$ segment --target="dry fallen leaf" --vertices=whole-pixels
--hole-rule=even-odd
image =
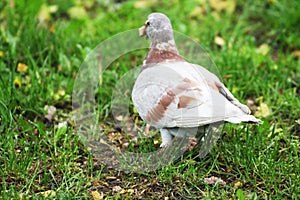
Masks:
[[[231,74],[227,74],[225,75],[224,75],[222,79],[225,81],[230,79],[231,77],[232,79],[232,75]]]
[[[38,18],[42,21],[46,21],[50,20],[51,13],[53,13],[57,12],[58,8],[58,6],[56,5],[52,5],[48,6],[47,4],[43,4],[40,9],[38,16]]]
[[[240,188],[242,185],[242,183],[240,181],[236,181],[238,182],[234,183],[234,187],[236,188]]]
[[[203,14],[205,10],[203,7],[197,6],[190,12],[190,17],[199,17],[203,16]]]
[[[234,12],[236,5],[236,1],[234,0],[210,0],[209,3],[212,8],[218,12],[225,11],[230,14]]]
[[[55,31],[55,25],[53,24],[49,27],[49,31],[50,33],[54,33]]]
[[[116,116],[115,119],[119,121],[123,121],[124,120],[124,116],[120,115]]]
[[[137,8],[148,8],[153,6],[159,1],[155,0],[150,1],[148,0],[137,0],[136,2],[135,0],[134,7]]]
[[[67,127],[68,124],[67,121],[62,121],[64,122],[60,122],[57,126],[59,130],[60,129],[66,127]]]
[[[71,19],[84,19],[88,17],[87,11],[83,8],[85,7],[79,6],[75,6],[71,7],[68,11],[68,13]]]
[[[300,50],[297,50],[293,52],[295,58],[298,59],[300,56]]]
[[[264,56],[268,54],[271,49],[271,47],[267,44],[263,43],[265,44],[261,44],[256,50],[256,53],[259,54],[264,55]]]
[[[263,102],[263,97],[259,97],[260,102],[254,115],[259,118],[260,117],[267,117],[271,115],[271,112],[267,104]]]
[[[112,191],[118,193],[122,191],[122,188],[119,186],[113,186]]]
[[[211,15],[215,21],[219,22],[221,18],[220,13],[216,11],[212,11],[211,14]]]
[[[283,129],[276,124],[272,125],[274,126],[270,126],[269,131],[270,131],[268,135],[266,136],[269,138],[274,137],[274,140],[279,140],[283,138],[284,138],[284,133]]]
[[[57,92],[53,94],[53,96],[54,100],[58,100],[66,96],[66,93],[64,89],[60,88]]]
[[[128,188],[127,193],[132,194],[134,193],[134,189],[129,189]]]
[[[49,120],[50,121],[52,121],[52,119],[54,115],[56,112],[56,107],[47,105],[45,105],[44,110],[47,111],[47,115],[46,113],[45,118]]]
[[[58,94],[61,96],[65,96],[66,93],[64,89],[60,88],[58,91]]]
[[[104,179],[109,180],[116,180],[117,178],[113,176],[108,176]]]
[[[214,41],[218,46],[224,46],[225,45],[225,41],[222,37],[218,36],[215,36]]]
[[[97,191],[92,191],[91,194],[94,200],[100,200],[104,199],[104,196],[102,191],[101,194]]]
[[[42,196],[47,198],[48,197],[55,197],[56,193],[56,192],[52,190],[48,190],[44,192],[41,192],[37,193],[42,195]]]
[[[226,182],[224,181],[220,178],[213,176],[212,176],[208,178],[204,178],[203,181],[208,184],[211,185],[213,184],[226,185]]]

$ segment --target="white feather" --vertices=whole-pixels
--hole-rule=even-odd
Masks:
[[[186,78],[197,83],[197,84],[177,94],[172,102],[168,107],[162,118],[158,121],[154,123],[150,122],[153,126],[161,128],[166,127],[193,127],[200,126],[220,121],[226,121],[234,123],[249,122],[259,123],[260,121],[253,116],[246,113],[241,108],[246,107],[245,105],[241,104],[235,99],[235,104],[227,99],[227,98],[214,87],[216,81],[219,84],[223,85],[216,76],[204,68],[200,66],[186,62],[175,62],[171,63],[160,63],[153,66],[142,71],[135,83],[132,94],[133,102],[142,118],[146,120],[147,113],[158,104],[163,95],[183,83]],[[178,108],[178,102],[181,96],[187,96],[196,99],[185,108]]]

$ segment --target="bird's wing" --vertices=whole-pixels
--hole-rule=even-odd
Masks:
[[[218,79],[217,77],[205,69],[199,66],[184,62],[173,62],[175,63],[158,64],[142,71],[135,84],[132,94],[133,102],[142,118],[148,123],[156,127],[194,127],[212,123],[218,121],[230,121],[236,123],[243,121],[254,121],[254,117],[245,113],[240,107],[233,103],[231,99],[233,99],[239,103]]]
[[[207,83],[212,89],[216,90],[226,98],[226,99],[239,108],[246,114],[250,114],[251,112],[249,108],[245,105],[240,103],[233,95],[225,86],[219,79],[216,75],[210,72],[206,69],[200,66],[196,65],[195,65],[200,74],[202,74],[205,79]]]

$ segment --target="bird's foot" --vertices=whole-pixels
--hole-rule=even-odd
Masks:
[[[164,148],[170,145],[172,140],[172,135],[170,134],[168,129],[166,129],[162,128],[161,130],[160,128],[160,131],[162,139],[162,144],[159,146],[162,148]]]
[[[189,142],[188,150],[192,150],[197,144],[197,140],[195,138],[191,138],[190,137]]]

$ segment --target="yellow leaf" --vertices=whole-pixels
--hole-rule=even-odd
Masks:
[[[278,65],[276,64],[275,63],[272,67],[273,70],[278,70]]]
[[[134,7],[137,8],[148,8],[153,6],[159,1],[155,0],[150,1],[148,0],[137,0],[136,2],[135,0]]]
[[[66,93],[65,90],[60,88],[58,91],[58,94],[61,96],[65,96]]]
[[[21,86],[21,83],[18,77],[15,77],[14,82],[15,87],[18,88]]]
[[[55,31],[55,25],[51,25],[49,28],[49,32],[52,33],[56,32]]]
[[[273,124],[275,125],[271,126],[269,130],[270,130],[270,132],[267,137],[269,138],[272,137],[276,136],[275,137],[274,139],[276,140],[279,140],[283,138],[284,138],[284,134],[283,129],[277,126],[277,124]]]
[[[225,45],[225,41],[222,37],[218,36],[217,35],[214,39],[214,42],[219,46],[224,46]]]
[[[43,4],[40,9],[38,16],[38,18],[42,21],[48,21],[50,19],[51,13],[55,13],[58,9],[58,6],[57,5],[53,5],[49,6],[47,4]]]
[[[56,194],[55,191],[51,190],[46,190],[48,191],[37,193],[40,194],[45,197],[47,198],[48,197],[55,197]]]
[[[191,11],[190,16],[193,17],[199,17],[203,16],[204,9],[203,8],[203,7],[198,6],[196,7]]]
[[[214,11],[210,13],[212,14],[211,15],[215,21],[220,21],[221,18],[219,12]]]
[[[53,99],[55,100],[59,100],[60,98],[59,94],[55,93],[54,95],[53,93]]]
[[[236,1],[234,0],[228,0],[227,3],[228,1],[227,5],[226,10],[227,13],[231,14],[235,11],[236,5]]]
[[[135,193],[134,192],[134,190],[132,189],[128,189],[127,192],[131,194]]]
[[[50,13],[47,5],[45,4],[43,4],[40,9],[40,11],[38,15],[38,16],[41,21],[45,21],[50,19]]]
[[[293,52],[295,58],[298,59],[300,56],[300,50],[297,50]]]
[[[22,63],[18,63],[17,67],[17,71],[19,72],[26,73],[28,69],[28,66],[26,64]]]
[[[235,183],[234,186],[236,188],[240,188],[242,185],[243,184],[239,181]]]
[[[4,55],[3,51],[0,51],[0,57],[3,57]]]
[[[91,194],[94,200],[102,200],[104,197],[103,193],[100,194],[98,191],[92,191]]]
[[[267,117],[271,115],[271,112],[267,104],[263,102],[263,97],[258,98],[260,99],[260,103],[254,115],[257,117]]]
[[[88,17],[86,10],[81,6],[73,6],[75,7],[71,7],[68,11],[68,13],[72,19],[83,19]]]
[[[256,113],[255,111],[255,116],[258,117],[266,117],[270,116],[271,113],[269,108],[267,104],[265,103],[261,103],[257,109]]]
[[[236,1],[234,0],[210,0],[209,2],[211,7],[218,12],[225,11],[230,14],[234,12],[236,5]]]
[[[265,44],[261,44],[256,50],[256,53],[259,54],[264,55],[264,56],[268,54],[270,50],[271,49],[269,45],[264,43]]]
[[[233,95],[234,94],[238,93],[240,89],[237,87],[233,87],[231,91],[232,91]]]

